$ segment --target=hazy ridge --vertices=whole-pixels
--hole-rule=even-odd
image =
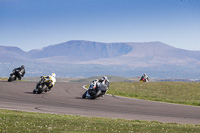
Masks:
[[[1,73],[0,76],[6,76],[10,73],[12,68],[19,65],[24,64],[27,66],[27,72],[26,76],[36,76],[50,73],[55,72],[62,77],[88,77],[102,75],[110,75],[130,77],[138,76],[144,72],[148,73],[157,78],[162,78],[162,74],[164,74],[166,78],[180,78],[185,77],[192,78],[190,77],[198,78],[198,74],[200,74],[199,67],[200,69],[200,51],[192,51],[180,49],[175,48],[169,45],[160,42],[128,43],[104,43],[88,41],[84,41],[74,40],[42,48],[43,49],[33,50],[26,52],[16,47],[12,47],[0,46],[0,69]]]

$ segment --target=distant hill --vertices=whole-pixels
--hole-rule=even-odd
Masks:
[[[52,45],[39,50],[31,50],[29,53],[29,57],[34,59],[47,58],[63,57],[70,60],[71,61],[75,60],[76,61],[93,60],[95,59],[108,58],[120,56],[129,53],[132,49],[132,47],[127,44],[123,43],[110,44],[94,42],[84,41],[70,41],[68,42],[67,42],[55,45]]]
[[[139,76],[145,72],[159,78],[163,78],[163,74],[168,78],[173,77],[171,78],[192,77],[197,78],[200,73],[200,51],[191,51],[180,49],[175,48],[169,45],[159,42],[129,43],[105,43],[86,41],[81,41],[75,40],[46,47],[37,50],[33,50],[26,52],[16,47],[12,47],[0,46],[0,76],[7,76],[10,72],[13,67],[25,64],[27,71],[26,76],[36,76],[50,73],[55,72],[61,77],[89,77],[101,75],[111,75],[128,77],[135,76]]]
[[[180,49],[175,48],[166,44],[159,42],[149,42],[145,43],[125,43],[128,45],[132,47],[132,49],[129,53],[122,55],[119,57],[113,57],[105,59],[94,60],[85,62],[81,62],[86,64],[90,63],[91,64],[102,64],[111,65],[113,64],[118,65],[122,65],[122,64],[134,67],[147,67],[169,65],[177,66],[190,67],[196,67],[200,65],[200,51],[191,51]]]
[[[25,60],[27,58],[28,54],[28,53],[20,49],[21,48],[14,47],[0,46],[0,59],[1,63],[4,62],[10,61],[14,61],[18,60],[17,61],[21,60]]]

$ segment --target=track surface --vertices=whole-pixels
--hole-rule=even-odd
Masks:
[[[200,124],[200,107],[171,104],[155,102],[133,99],[111,96],[106,95],[106,96],[93,100],[85,99],[80,98],[85,91],[82,87],[85,84],[77,83],[71,83],[57,82],[55,86],[52,91],[47,93],[41,94],[33,94],[32,92],[36,85],[36,82],[32,82],[16,81],[10,83],[5,81],[0,81],[0,108],[7,109],[11,109],[25,111],[45,113],[66,114],[70,114],[86,116],[106,117],[113,118],[120,118],[132,120],[145,120],[165,122],[186,123],[196,124]]]

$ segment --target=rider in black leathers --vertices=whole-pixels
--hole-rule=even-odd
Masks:
[[[22,66],[14,69],[13,72],[14,73],[16,73],[16,76],[20,81],[23,76],[24,76],[25,72],[25,66],[23,64]]]

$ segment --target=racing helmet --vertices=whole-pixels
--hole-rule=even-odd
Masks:
[[[107,76],[103,76],[102,79],[104,80],[108,80]]]
[[[23,65],[22,64],[21,69],[24,69],[26,67]]]
[[[55,73],[54,73],[52,73],[52,77],[54,77],[55,79],[56,75]]]

